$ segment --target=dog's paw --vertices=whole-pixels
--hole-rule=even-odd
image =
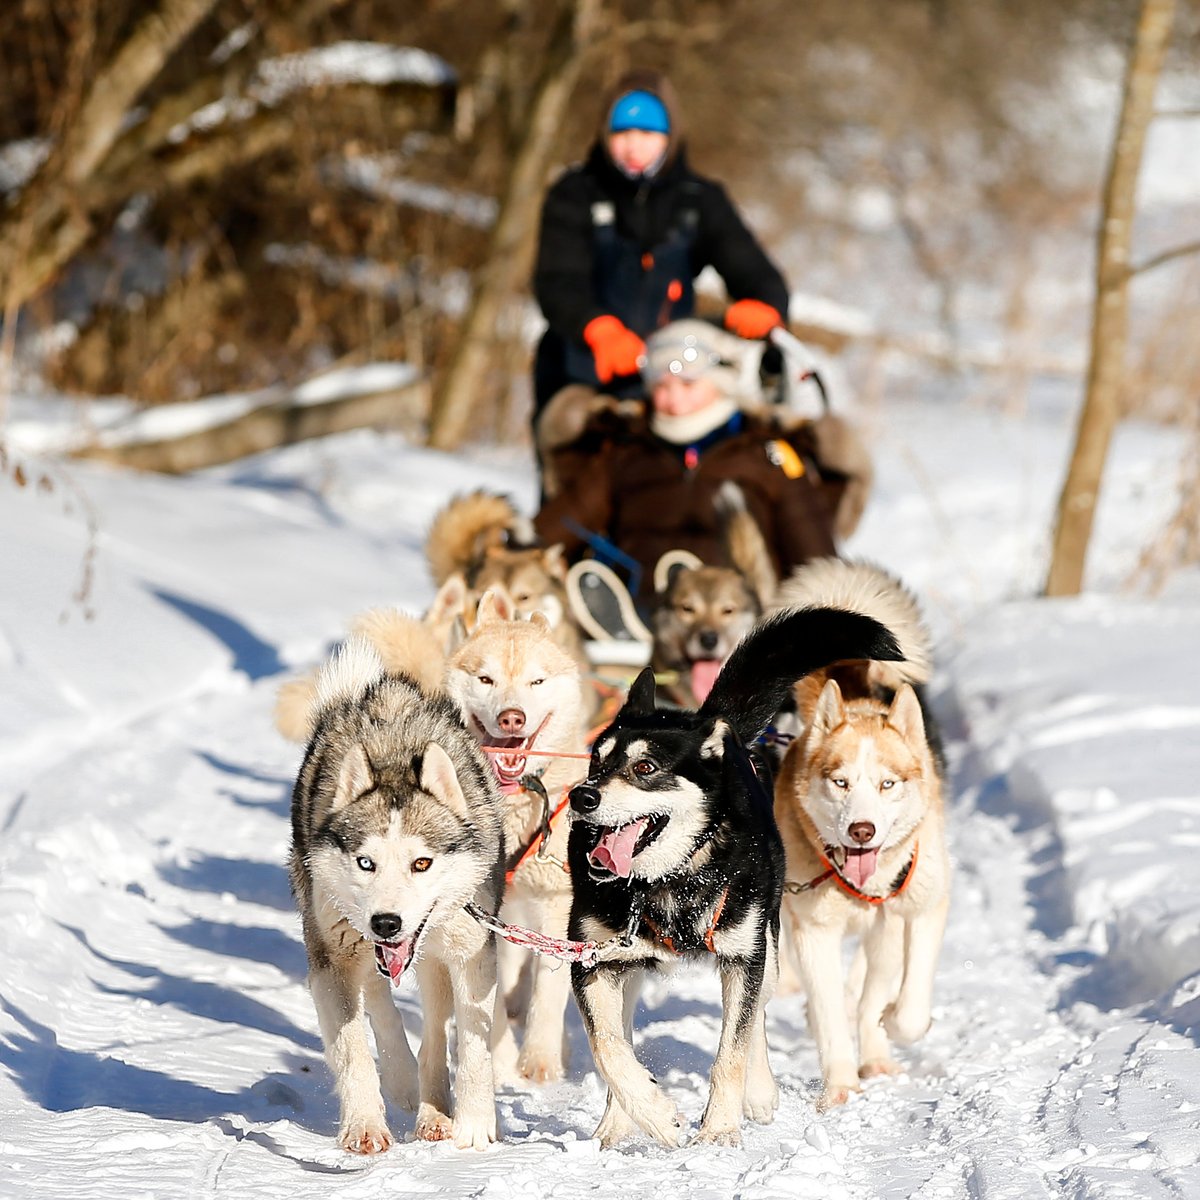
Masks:
[[[522,1078],[538,1084],[560,1081],[565,1076],[561,1053],[557,1051],[551,1051],[526,1045],[521,1052],[517,1065],[518,1072]]]
[[[592,1136],[599,1140],[603,1149],[611,1149],[634,1133],[637,1127],[620,1106],[611,1101],[602,1119]]]
[[[885,1011],[882,1022],[884,1028],[890,1039],[898,1045],[910,1045],[921,1039],[931,1026],[931,1014],[927,1008],[921,1008],[897,1005],[890,1007]]]
[[[860,1092],[861,1088],[857,1084],[847,1085],[827,1083],[821,1095],[816,1102],[816,1108],[819,1113],[823,1113],[847,1103],[853,1093]]]
[[[652,1101],[639,1111],[636,1118],[638,1123],[645,1132],[669,1148],[677,1148],[685,1144],[686,1139],[684,1118],[673,1102],[660,1092],[656,1092]]]
[[[709,1127],[703,1123],[690,1145],[710,1145],[736,1148],[741,1146],[741,1134],[738,1128],[723,1128]]]
[[[748,1086],[743,1104],[743,1113],[746,1118],[758,1124],[768,1124],[773,1121],[779,1105],[780,1096],[778,1087],[771,1078],[769,1088],[765,1086],[752,1090]]]
[[[362,1155],[373,1155],[387,1151],[392,1145],[392,1136],[382,1117],[348,1118],[339,1133],[338,1141],[342,1148],[349,1152]]]
[[[903,1066],[890,1059],[877,1059],[866,1062],[860,1065],[858,1072],[860,1079],[867,1079],[882,1076],[894,1076],[903,1073]]]
[[[431,1105],[421,1104],[414,1132],[417,1139],[428,1141],[441,1141],[450,1140],[454,1132],[451,1119]]]
[[[497,1127],[494,1108],[490,1114],[457,1114],[452,1124],[452,1134],[455,1146],[460,1149],[473,1149],[479,1151],[485,1150],[489,1144],[497,1140]]]

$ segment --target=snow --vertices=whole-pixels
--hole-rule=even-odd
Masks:
[[[483,1155],[404,1140],[375,1162],[352,1158],[335,1147],[336,1106],[304,978],[304,955],[286,879],[289,791],[301,754],[273,731],[270,708],[279,682],[319,658],[359,609],[384,602],[419,610],[432,594],[420,550],[432,514],[456,490],[489,485],[533,504],[531,468],[523,453],[447,456],[366,431],[296,446],[193,476],[167,479],[10,451],[0,515],[6,575],[0,601],[0,1197],[181,1197],[536,1196],[867,1197],[1200,1196],[1200,875],[1193,868],[1199,837],[1200,578],[1182,573],[1157,600],[1124,588],[1144,545],[1172,508],[1182,443],[1172,432],[1130,424],[1116,438],[1082,599],[1035,601],[1073,407],[1036,404],[1022,417],[929,399],[862,414],[880,476],[865,522],[848,549],[896,569],[922,597],[940,647],[934,700],[950,746],[955,885],[930,1034],[907,1052],[903,1078],[873,1081],[842,1110],[816,1115],[818,1065],[799,997],[773,1000],[768,1033],[784,1099],[775,1125],[746,1127],[743,1148],[664,1150],[641,1139],[606,1153],[590,1138],[604,1103],[577,1014],[571,1011],[572,1067],[563,1084],[501,1090],[502,1142]],[[700,1116],[719,1022],[718,982],[698,969],[649,985],[637,1017],[638,1052],[694,1123]],[[54,415],[50,400],[17,402],[26,430]],[[414,989],[397,993],[410,1030],[421,1030]],[[21,457],[30,484],[16,488],[10,465]],[[403,1140],[413,1118],[393,1114]]]

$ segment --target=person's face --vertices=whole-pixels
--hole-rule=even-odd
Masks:
[[[609,154],[614,163],[628,174],[637,175],[654,165],[665,152],[669,141],[668,134],[643,130],[631,129],[609,135],[607,144]]]
[[[706,378],[688,379],[668,373],[657,381],[652,392],[652,400],[655,411],[666,416],[685,416],[702,410],[720,398],[720,392],[712,381]]]

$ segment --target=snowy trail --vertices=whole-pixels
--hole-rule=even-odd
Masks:
[[[39,833],[29,881],[63,880],[62,894],[25,894],[20,871],[7,874],[4,898],[10,912],[42,923],[41,943],[65,967],[60,983],[85,1001],[51,1036],[5,994],[5,1009],[26,1027],[21,1084],[45,1112],[42,1143],[63,1172],[66,1196],[85,1178],[97,1191],[152,1171],[167,1194],[228,1195],[278,1179],[266,1194],[317,1195],[336,1172],[356,1196],[454,1187],[446,1172],[479,1195],[479,1166],[449,1148],[405,1144],[369,1167],[334,1149],[336,1111],[303,978],[304,960],[285,876],[287,791],[300,752],[281,743],[267,721],[274,680],[260,684],[193,698],[122,731],[34,787]],[[666,1152],[641,1142],[619,1155],[601,1155],[589,1138],[604,1101],[577,1017],[572,1013],[573,1062],[570,1080],[545,1090],[505,1091],[500,1104],[507,1142],[487,1155],[488,1196],[525,1195],[529,1179],[555,1180],[542,1194],[569,1197],[595,1194],[597,1172],[620,1171],[620,1186],[690,1195],[1016,1198],[1051,1194],[1059,1140],[1045,1131],[1044,1110],[1090,1041],[1056,1014],[1056,984],[1040,968],[1054,948],[1035,953],[1025,889],[1031,870],[1026,849],[1000,820],[974,807],[970,791],[954,807],[955,898],[937,989],[934,1029],[903,1060],[910,1068],[905,1079],[873,1081],[848,1107],[818,1119],[812,1108],[820,1075],[798,997],[779,997],[772,1006],[768,1031],[784,1100],[775,1126],[747,1129],[744,1149]],[[694,970],[648,986],[638,1018],[639,1053],[693,1120],[698,1119],[719,1027],[719,991],[714,977]],[[65,818],[80,786],[110,799],[103,821]],[[412,1031],[421,1027],[413,993],[399,995]],[[100,1137],[94,1132],[97,1102],[112,1108]]]
[[[458,1196],[583,1198],[623,1191],[667,1197],[1000,1200],[1021,1197],[1200,1197],[1200,877],[1191,867],[1200,837],[1195,687],[1173,664],[1200,655],[1200,604],[1125,605],[1106,597],[1065,607],[999,602],[1035,551],[1048,495],[1013,494],[1011,479],[1042,480],[1047,430],[916,409],[893,411],[876,498],[854,552],[900,567],[940,626],[939,697],[952,764],[950,839],[957,873],[930,1034],[901,1057],[907,1076],[873,1081],[847,1107],[817,1116],[818,1064],[798,996],[776,997],[768,1014],[769,1043],[784,1095],[775,1125],[746,1127],[743,1148],[667,1151],[640,1139],[610,1154],[589,1139],[604,1103],[577,1014],[570,1015],[573,1056],[568,1080],[548,1088],[501,1092],[502,1142],[483,1156],[407,1141],[372,1163],[335,1149],[336,1102],[323,1060],[286,873],[290,787],[301,756],[270,725],[278,672],[304,666],[357,610],[386,600],[419,609],[429,590],[417,552],[420,531],[450,491],[482,484],[510,488],[519,471],[444,458],[362,435],[283,452],[230,472],[172,481],[96,472],[88,476],[112,550],[99,561],[96,626],[56,620],[76,568],[74,533],[27,495],[0,522],[38,555],[23,560],[25,596],[0,599],[4,684],[0,709],[0,1196],[121,1198]],[[636,1020],[638,1052],[696,1126],[719,1029],[719,985],[699,968],[647,986]],[[1146,500],[1147,479],[1166,478],[1161,439],[1142,436],[1110,492]],[[908,479],[909,443],[923,447],[926,492]],[[414,1038],[422,1022],[409,986],[397,998]],[[1120,503],[1109,545],[1133,544]],[[1115,551],[1100,561],[1105,578],[1120,578]],[[413,1118],[394,1114],[402,1138]]]

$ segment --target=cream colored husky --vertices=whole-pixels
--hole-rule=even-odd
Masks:
[[[817,1106],[823,1110],[844,1103],[865,1077],[898,1073],[888,1039],[903,1045],[919,1039],[929,1027],[934,976],[947,916],[951,870],[945,840],[941,769],[915,688],[928,677],[929,645],[915,601],[898,581],[877,568],[830,559],[800,569],[784,586],[781,601],[791,605],[822,604],[865,612],[890,626],[907,658],[903,663],[843,664],[806,679],[796,690],[803,730],[786,752],[776,783],[775,813],[787,854],[787,880],[782,908],[784,964],[794,969],[807,995],[809,1024],[817,1045],[825,1088]],[[855,970],[857,1049],[847,1012],[841,946],[848,935],[862,939]]]
[[[570,879],[565,867],[567,835],[566,791],[587,774],[583,691],[577,662],[555,642],[548,620],[538,612],[526,620],[512,619],[511,603],[502,591],[488,591],[481,599],[473,631],[449,659],[444,687],[488,755],[505,794],[504,825],[508,869],[503,918],[563,939],[566,935],[571,899]],[[497,1022],[496,1069],[501,1079],[515,1068],[521,1076],[536,1081],[560,1080],[565,1070],[564,1014],[571,986],[569,969],[549,958],[534,958],[527,1007],[519,991],[519,976],[527,961],[523,952],[502,944],[499,958],[500,984],[509,1011],[525,1028],[519,1057],[504,1022]],[[521,782],[535,775],[541,786]]]

